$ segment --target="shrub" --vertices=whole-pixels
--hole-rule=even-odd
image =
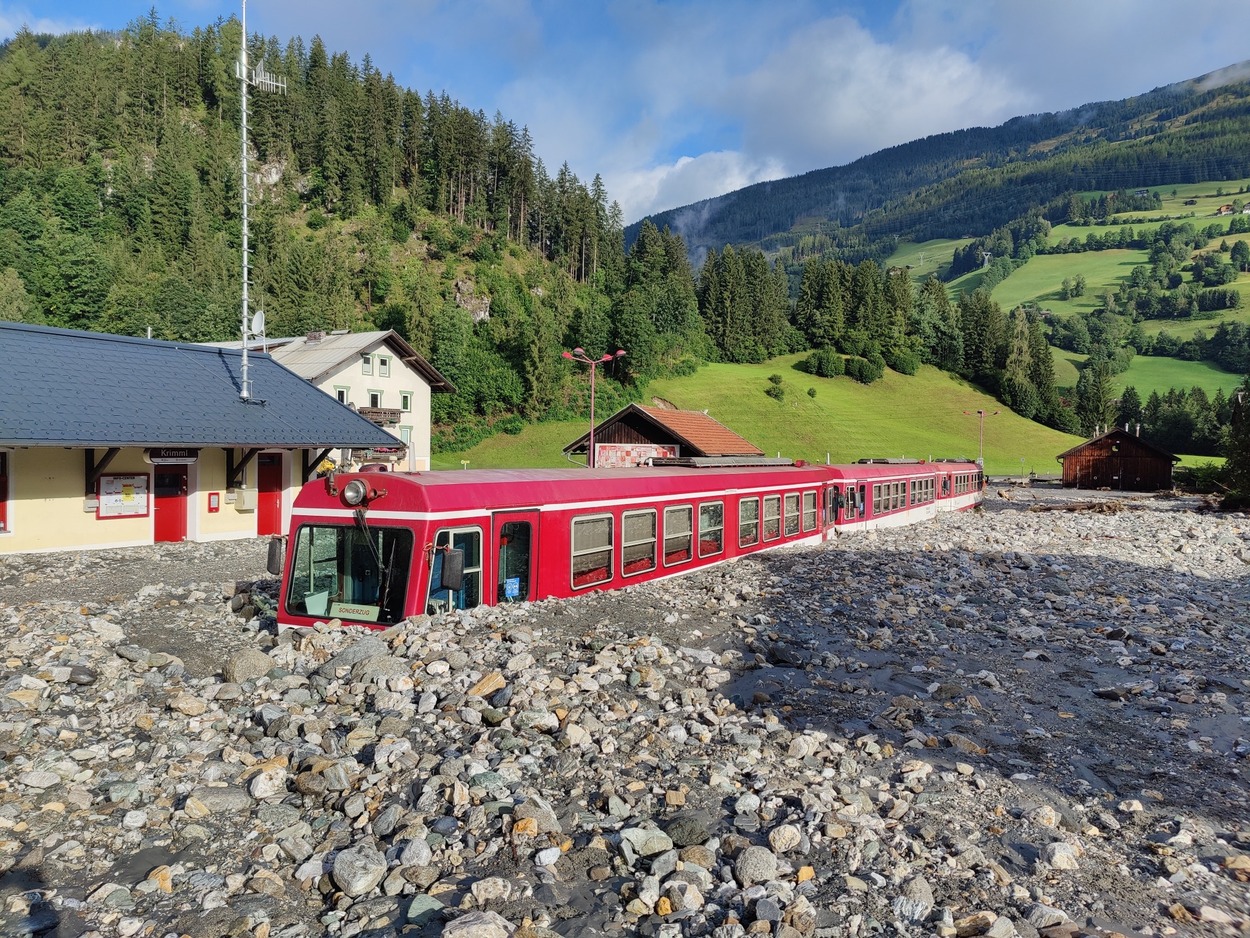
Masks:
[[[822,377],[835,377],[845,374],[845,365],[841,355],[832,349],[825,347],[812,352],[803,362],[803,368],[807,373]]]
[[[901,374],[910,375],[915,375],[919,367],[919,358],[909,350],[893,350],[885,361],[891,369]]]
[[[513,414],[506,417],[497,422],[496,427],[499,431],[509,435],[518,435],[523,432],[525,425],[524,419],[518,415]]]
[[[816,391],[815,387],[809,387],[807,393],[809,397],[814,399],[816,396]]]

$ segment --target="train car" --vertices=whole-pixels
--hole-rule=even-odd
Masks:
[[[975,504],[981,492],[954,494],[964,477],[978,474],[975,464],[866,459],[849,467],[784,463],[749,466],[667,465],[628,469],[477,470],[414,473],[370,472],[337,474],[305,485],[295,500],[287,543],[278,614],[280,626],[307,626],[330,619],[382,628],[414,615],[537,599],[564,598],[673,576],[763,550],[797,544],[817,544],[838,532],[908,524]]]

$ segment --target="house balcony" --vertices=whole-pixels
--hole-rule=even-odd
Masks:
[[[403,417],[401,409],[369,407],[358,407],[358,413],[379,427],[386,427],[398,425]]]

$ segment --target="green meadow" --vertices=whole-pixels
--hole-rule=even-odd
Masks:
[[[641,403],[663,400],[681,409],[703,410],[769,455],[818,462],[848,462],[867,457],[976,458],[982,421],[975,411],[1001,412],[984,418],[984,451],[987,471],[993,474],[1017,474],[1023,465],[1043,476],[1059,472],[1055,457],[1082,440],[1019,417],[962,380],[926,366],[913,377],[887,371],[882,380],[866,386],[844,377],[828,379],[809,376],[793,367],[803,356],[793,355],[757,365],[710,364],[690,376],[663,379],[647,385]],[[529,425],[517,436],[498,434],[466,452],[435,455],[435,468],[458,469],[466,459],[470,468],[569,466],[561,449],[587,431],[589,420]],[[765,394],[772,374],[781,374],[784,397],[780,402]],[[597,423],[610,415],[596,413]]]
[[[1136,267],[1146,263],[1148,256],[1146,251],[1127,249],[1115,249],[1075,254],[1039,255],[1032,258],[995,287],[991,296],[1005,311],[1032,301],[1059,316],[1092,312],[1100,306],[1099,296],[1107,290],[1114,290]],[[1079,275],[1085,277],[1086,285],[1083,295],[1067,300],[1060,299],[1062,281]]]
[[[1221,389],[1228,395],[1241,385],[1243,376],[1224,371],[1206,362],[1191,362],[1170,358],[1138,355],[1134,358],[1127,371],[1115,378],[1118,388],[1134,386],[1144,402],[1153,390],[1163,394],[1170,388],[1187,389],[1200,386],[1209,396]]]
[[[933,275],[941,276],[942,272],[950,265],[955,250],[964,247],[974,239],[938,239],[924,242],[901,242],[884,264],[888,267],[900,267],[909,268],[912,278],[919,282]]]

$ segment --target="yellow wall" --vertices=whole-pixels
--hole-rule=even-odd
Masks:
[[[145,461],[142,448],[123,449],[106,468],[105,475],[141,475],[147,477],[147,515],[142,517],[98,518],[95,509],[86,510],[84,450],[49,447],[30,447],[9,449],[8,531],[0,534],[0,553],[14,553],[88,549],[142,545],[154,543],[154,467]],[[187,467],[188,499],[187,539],[196,542],[256,537],[258,510],[239,510],[240,497],[227,501],[225,454],[221,448],[202,448],[196,463]],[[281,495],[283,530],[287,524],[293,499],[299,488],[302,451],[283,452],[284,489]],[[246,485],[254,495],[258,473],[255,459],[247,466]],[[208,512],[209,492],[219,493],[220,511]],[[107,450],[95,449],[94,458],[98,462]],[[242,451],[235,450],[236,460]]]

